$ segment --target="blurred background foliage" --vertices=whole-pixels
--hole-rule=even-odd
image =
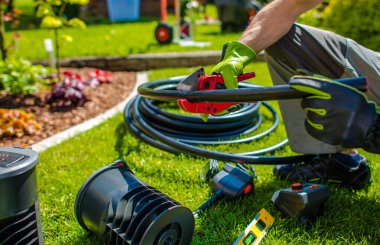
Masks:
[[[96,56],[123,56],[138,53],[180,52],[196,50],[220,50],[225,42],[238,39],[242,32],[222,32],[220,25],[197,25],[194,34],[194,40],[210,42],[210,46],[202,48],[196,47],[181,47],[175,44],[165,45],[158,45],[154,37],[154,29],[160,19],[152,18],[142,18],[137,21],[112,23],[107,19],[94,16],[90,19],[85,19],[88,29],[82,30],[63,28],[63,35],[72,37],[69,41],[62,41],[61,57]],[[325,0],[318,7],[302,15],[297,21],[301,23],[329,30],[354,40],[372,50],[380,51],[380,0]],[[13,49],[9,51],[15,56],[32,60],[41,59],[46,59],[47,55],[44,49],[43,42],[45,38],[52,38],[52,31],[39,29],[41,18],[35,17],[36,1],[26,0],[14,0],[14,8],[22,10],[19,18],[5,23],[7,43],[15,43],[10,45]],[[218,14],[213,0],[209,0],[205,8],[205,14],[212,19],[218,19]],[[65,12],[65,16],[71,18],[79,17],[78,3],[67,6],[66,10],[77,10]],[[174,16],[168,15],[168,24],[174,24]],[[256,0],[265,5],[270,0]],[[11,36],[18,36],[17,40]]]
[[[329,0],[325,2],[318,7],[306,13],[300,17],[299,22],[326,29],[333,31],[343,36],[350,38],[367,47],[380,52],[380,0]]]

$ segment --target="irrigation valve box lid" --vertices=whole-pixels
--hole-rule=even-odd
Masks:
[[[36,165],[38,162],[38,154],[29,147],[0,147],[0,236],[0,244],[43,244],[42,232],[37,191]]]

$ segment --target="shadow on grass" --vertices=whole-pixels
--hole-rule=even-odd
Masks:
[[[170,44],[160,44],[156,42],[150,42],[152,43],[148,43],[145,48],[139,48],[141,47],[134,48],[130,48],[128,52],[128,55],[135,54],[144,54],[148,53],[152,50],[156,50],[166,45],[172,45]]]
[[[115,139],[116,139],[115,143],[114,148],[118,155],[118,158],[123,159],[125,159],[129,154],[133,152],[137,154],[141,153],[141,149],[140,144],[141,146],[141,141],[139,140],[138,139],[136,144],[128,144],[128,141],[125,139],[136,138],[133,134],[126,126],[124,122],[121,123],[119,123],[114,132]]]

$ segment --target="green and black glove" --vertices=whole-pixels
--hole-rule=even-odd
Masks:
[[[211,70],[211,74],[218,73],[223,77],[224,82],[227,89],[236,89],[238,86],[237,76],[243,73],[243,68],[256,58],[256,53],[249,47],[237,41],[232,41],[225,44],[223,48],[222,56],[222,60]],[[235,108],[230,108],[218,114],[219,115],[223,115],[236,110]],[[204,121],[207,121],[208,114],[204,114],[202,117]]]
[[[312,94],[302,100],[301,106],[307,113],[307,117],[305,121],[305,126],[308,133],[317,139],[332,145],[339,145],[345,148],[362,148],[370,152],[380,153],[380,116],[376,112],[376,107],[374,103],[368,102],[365,96],[356,89],[329,79],[321,77],[315,77],[295,76],[290,79],[289,84],[294,89]]]

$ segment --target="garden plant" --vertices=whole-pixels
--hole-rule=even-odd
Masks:
[[[57,59],[57,64],[58,76],[60,76],[60,56],[59,49],[60,51],[59,29],[65,26],[72,27],[80,29],[85,29],[86,25],[83,21],[78,18],[67,19],[64,14],[66,7],[71,4],[84,5],[88,4],[89,0],[74,0],[52,1],[42,1],[37,1],[36,11],[36,15],[38,18],[42,18],[41,23],[41,27],[44,28],[53,30],[54,34],[55,51],[55,55]],[[67,35],[63,38],[68,41],[72,41],[72,37]]]

